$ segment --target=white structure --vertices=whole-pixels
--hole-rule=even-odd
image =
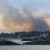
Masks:
[[[45,38],[49,37],[49,34],[47,33],[42,33],[41,32],[40,37],[44,37]]]

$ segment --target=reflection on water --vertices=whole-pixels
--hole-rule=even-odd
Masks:
[[[0,50],[50,50],[50,45],[16,45],[14,46],[0,46]]]

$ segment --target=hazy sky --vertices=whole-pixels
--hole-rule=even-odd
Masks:
[[[18,8],[25,7],[35,8],[41,10],[41,9],[44,10],[50,10],[50,0],[8,0],[9,4],[11,4],[13,6]]]
[[[36,30],[41,31],[50,30],[50,0],[0,0],[0,32],[9,32],[22,31],[32,31]]]

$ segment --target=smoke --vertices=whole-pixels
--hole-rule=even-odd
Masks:
[[[35,14],[33,10],[31,11],[30,9],[24,8],[22,10],[20,10],[9,5],[8,2],[6,0],[0,0],[2,2],[0,3],[0,13],[4,16],[2,17],[3,19],[2,19],[2,23],[4,27],[4,30],[8,30],[8,31],[34,31],[35,30],[35,31],[45,31],[45,30],[49,30],[50,27],[48,26],[48,23],[46,22],[46,20],[44,20],[46,17],[43,16],[42,14],[42,17],[41,16],[37,17],[37,14],[36,13]],[[43,17],[45,17],[43,18]],[[38,13],[38,12],[37,12]],[[4,15],[3,14],[4,14]],[[35,18],[36,17],[36,18]],[[48,20],[47,20],[48,21]]]

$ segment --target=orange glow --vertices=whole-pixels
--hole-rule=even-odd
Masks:
[[[49,27],[50,27],[50,17],[46,17],[48,18],[44,18],[45,23],[46,22]]]
[[[26,23],[11,23],[13,22],[7,23],[7,21],[4,25],[6,29],[7,28],[10,30],[18,30],[27,31],[31,29],[32,25],[32,23],[24,22]]]
[[[30,23],[24,23],[20,24],[16,24],[16,27],[17,29],[28,30],[31,28],[32,24]]]
[[[4,29],[3,23],[2,20],[2,16],[0,14],[0,29]]]

